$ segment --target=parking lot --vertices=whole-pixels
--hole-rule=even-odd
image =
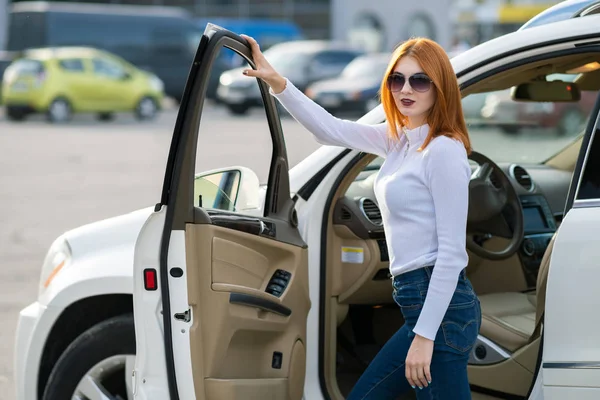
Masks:
[[[14,399],[13,366],[13,348],[17,317],[20,309],[35,300],[37,294],[39,274],[44,255],[53,240],[64,231],[84,224],[152,205],[158,201],[176,113],[174,108],[164,112],[156,121],[141,123],[126,115],[119,115],[115,121],[102,124],[89,116],[77,116],[70,124],[50,125],[41,117],[34,117],[22,123],[9,123],[0,115],[0,193],[2,206],[0,213],[0,320],[0,400]],[[271,151],[263,115],[258,110],[246,117],[232,117],[222,109],[208,106],[209,110],[203,116],[202,133],[212,135],[214,148],[204,149],[206,154],[213,154],[207,161],[211,166],[242,165],[254,167],[258,161],[269,162]],[[290,162],[292,167],[320,145],[290,117],[282,120]],[[518,146],[505,140],[493,150],[499,153],[522,151],[525,156],[534,145],[537,151],[543,151],[549,140],[531,135],[514,138]],[[474,146],[490,148],[489,143],[500,137],[501,133],[489,130],[485,132],[471,131]],[[486,154],[493,158],[496,154]]]
[[[0,400],[14,399],[13,372],[13,348],[17,317],[20,309],[35,300],[37,294],[39,274],[44,255],[54,238],[66,230],[91,222],[152,205],[158,201],[172,132],[177,112],[170,109],[156,121],[141,124],[126,114],[109,123],[99,123],[90,117],[76,117],[72,122],[62,125],[49,125],[39,116],[22,123],[8,123],[0,114],[0,193],[2,206],[0,212],[0,256],[2,263],[0,270],[0,340]],[[202,127],[208,132],[243,132],[244,136],[236,134],[237,142],[232,140],[229,151],[236,156],[222,165],[251,163],[264,148],[255,145],[262,122],[260,114],[244,118],[230,118],[224,111],[216,110],[205,114]],[[290,152],[290,162],[294,164],[317,148],[318,144],[290,119],[283,121]]]

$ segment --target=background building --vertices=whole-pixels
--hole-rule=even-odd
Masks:
[[[8,0],[0,0],[0,51],[6,48],[6,40],[8,20]]]
[[[362,0],[332,0],[331,14],[332,38],[342,40],[347,39],[359,44],[371,51],[390,51],[400,42],[415,36],[428,37],[438,42],[446,48],[450,46],[452,41],[452,24],[448,17],[453,0],[427,0],[411,1],[385,0],[370,1]]]
[[[219,18],[223,17],[232,18],[261,18],[292,21],[299,25],[307,38],[328,38],[330,34],[329,30],[330,22],[330,6],[331,0],[60,0],[64,2],[93,3],[176,6],[181,7],[189,11],[199,18]],[[1,4],[10,0],[0,0]]]

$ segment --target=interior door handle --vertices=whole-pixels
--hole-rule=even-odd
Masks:
[[[258,308],[263,310],[287,317],[291,315],[292,311],[291,309],[287,307],[272,301],[259,297],[241,293],[234,293],[230,293],[230,298],[229,302],[232,304],[244,305],[246,306]]]

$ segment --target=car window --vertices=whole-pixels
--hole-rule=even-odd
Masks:
[[[273,145],[257,79],[245,76],[240,72],[227,75],[227,80],[221,75],[222,71],[214,64],[208,79],[210,86],[218,86],[217,95],[222,104],[216,104],[211,101],[204,101],[197,142],[194,194],[194,205],[203,207],[248,214],[248,204],[255,204],[254,212],[258,207],[257,198],[260,184],[267,184],[273,152]],[[249,69],[249,64],[237,53],[231,54],[230,50],[221,47],[220,52],[226,52],[228,57],[235,57],[234,63]]]
[[[579,137],[583,133],[598,95],[597,90],[581,90],[581,100],[574,102],[545,102],[519,101],[511,99],[511,89],[472,94],[462,99],[463,110],[474,150],[484,154],[496,162],[533,163],[541,163],[557,153]],[[565,82],[573,82],[577,74],[554,74],[546,76],[546,80],[561,80]]]
[[[347,52],[337,51],[327,51],[319,54],[315,56],[311,64],[315,69],[322,68],[326,68],[337,67],[341,69],[347,65],[351,61],[356,57],[356,54]]]
[[[59,60],[59,66],[64,70],[72,72],[82,72],[85,70],[83,62],[81,59],[61,59],[63,60]]]
[[[20,75],[33,75],[38,73],[43,70],[43,65],[40,61],[28,59],[17,60],[11,67],[11,70]]]
[[[384,74],[388,65],[389,59],[356,58],[346,66],[342,72],[342,76],[349,79],[371,77],[376,80],[381,80],[381,78]]]
[[[94,73],[100,75],[116,80],[121,79],[126,75],[125,71],[122,66],[117,63],[110,60],[103,59],[97,58],[93,58],[92,62]]]
[[[595,133],[588,153],[586,159],[582,175],[581,182],[578,189],[576,199],[579,200],[583,200],[600,199],[600,128],[597,123]]]

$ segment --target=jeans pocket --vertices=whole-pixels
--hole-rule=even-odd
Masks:
[[[457,288],[453,294],[450,303],[448,307],[449,310],[456,310],[466,308],[470,308],[474,306],[477,299],[475,293],[471,291],[459,289]]]
[[[471,350],[476,340],[479,333],[480,323],[480,309],[476,298],[474,298],[471,303],[470,307],[463,305],[459,307],[449,308],[442,323],[442,328],[445,344],[449,347],[461,353],[465,353]]]

